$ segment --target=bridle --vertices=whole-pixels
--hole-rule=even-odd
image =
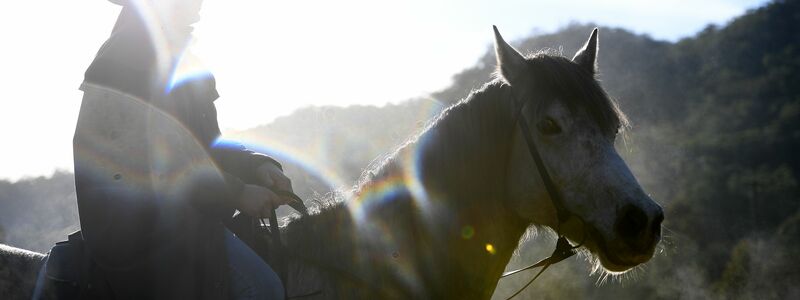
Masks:
[[[526,102],[518,100],[512,90],[512,96],[514,104],[515,114],[514,122],[519,124],[530,154],[535,163],[546,190],[556,210],[558,224],[556,230],[558,237],[556,247],[550,256],[531,265],[515,270],[503,273],[500,279],[534,268],[541,267],[540,271],[522,287],[516,292],[505,299],[511,299],[516,296],[529,286],[534,281],[551,265],[559,262],[576,254],[578,247],[582,246],[586,238],[586,232],[585,228],[582,241],[575,246],[571,245],[561,232],[561,224],[567,221],[570,217],[574,217],[580,220],[584,227],[586,224],[580,217],[572,213],[566,209],[563,200],[548,171],[534,141],[526,118],[523,112]]]

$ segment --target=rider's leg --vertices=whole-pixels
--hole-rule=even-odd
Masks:
[[[232,299],[271,299],[280,300],[284,299],[284,290],[280,279],[276,273],[254,252],[243,242],[226,229],[225,232],[225,242],[230,268],[230,288]]]
[[[43,294],[45,281],[46,271],[46,267],[49,256],[43,260],[43,261],[38,273],[35,286],[33,292],[31,299],[36,300],[45,299]]]

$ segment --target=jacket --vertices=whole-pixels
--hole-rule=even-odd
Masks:
[[[158,44],[157,32],[151,32],[134,9],[125,6],[111,34],[86,72],[82,89],[84,94],[74,140],[75,176],[81,227],[89,251],[119,299],[218,299],[227,297],[226,280],[228,272],[224,250],[222,221],[231,216],[234,209],[231,201],[240,195],[245,183],[256,183],[255,168],[264,163],[278,163],[267,156],[250,151],[240,145],[225,142],[225,147],[216,147],[215,142],[220,135],[214,102],[218,97],[213,76],[208,71],[181,81],[171,74],[183,64],[197,62],[186,50],[191,36],[191,27],[183,28],[186,44],[171,45],[177,50],[164,55],[163,46]]]

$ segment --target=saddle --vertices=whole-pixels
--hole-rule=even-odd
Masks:
[[[81,231],[77,231],[67,236],[67,241],[58,242],[47,255],[44,270],[44,282],[39,282],[42,286],[42,292],[40,298],[33,300],[46,299],[71,300],[76,299],[114,299],[114,294],[101,269],[92,258],[85,244]],[[273,209],[269,217],[269,226],[262,220],[242,214],[238,214],[224,222],[225,226],[247,245],[276,271],[284,284],[287,278],[287,265],[275,210]],[[299,197],[292,192],[276,192],[293,200],[288,205],[303,215],[308,215],[308,210]]]
[[[84,242],[81,230],[68,235],[68,240],[56,243],[46,257],[45,268],[40,272],[44,272],[43,281],[39,283],[42,287],[40,296],[33,300],[48,299],[66,300],[87,299],[114,299],[114,294],[102,271],[92,258]],[[272,227],[272,231],[261,221],[242,214],[239,214],[224,223],[232,232],[278,272],[282,273],[282,249],[273,238],[273,232],[277,226]]]
[[[46,263],[42,272],[44,272],[42,286],[40,299],[57,299],[62,300],[85,299],[113,299],[113,293],[97,265],[90,256],[85,246],[81,231],[77,231],[67,236],[67,241],[57,242],[46,257]]]

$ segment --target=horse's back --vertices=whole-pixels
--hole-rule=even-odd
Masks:
[[[33,288],[35,284],[38,271],[45,256],[43,254],[0,244],[0,298],[5,299],[30,299]]]

